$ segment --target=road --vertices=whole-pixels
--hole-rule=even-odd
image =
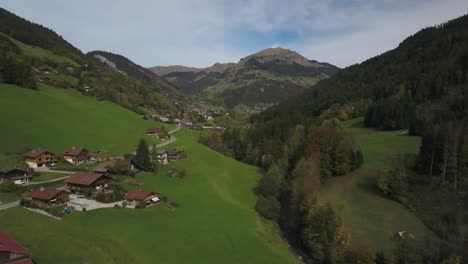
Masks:
[[[10,203],[5,204],[1,204],[0,207],[0,211],[3,210],[4,210],[20,205],[20,201],[18,200]]]
[[[43,184],[48,183],[60,181],[65,179],[69,177],[71,175],[67,175],[69,176],[66,176],[59,178],[46,181],[38,182],[29,182],[22,185],[24,186],[30,186]]]
[[[67,171],[54,170],[47,167],[37,167],[39,168],[34,168],[34,171],[39,172],[48,172],[59,173],[68,174],[72,174],[75,172]]]
[[[178,127],[168,132],[171,136],[171,138],[155,146],[158,148],[159,148],[172,143],[176,141],[177,140],[175,136],[171,135],[181,129],[181,127]],[[151,147],[150,145],[150,149],[151,151]]]

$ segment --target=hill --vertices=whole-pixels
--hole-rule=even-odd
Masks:
[[[319,80],[327,78],[335,74],[339,69],[331,64],[308,60],[296,52],[287,49],[277,48],[264,50],[241,59],[238,63],[216,64],[207,68],[195,68],[176,66],[149,68],[154,72],[163,76],[180,88],[184,93],[199,96],[214,103],[222,104],[228,107],[234,107],[241,104],[252,106],[259,104],[275,104],[314,85]]]
[[[146,105],[164,112],[176,112],[177,110],[170,102],[181,97],[173,85],[120,55],[105,53],[106,56],[113,60],[122,70],[118,72],[93,56],[86,56],[52,30],[28,21],[0,8],[0,44],[2,48],[0,52],[0,80],[7,83],[16,84],[23,87],[34,88],[40,83],[56,86],[75,89],[84,94],[102,99],[111,101],[134,111],[140,111],[141,106]]]
[[[141,66],[136,64],[124,56],[108,52],[102,51],[93,51],[86,54],[93,57],[98,59],[102,62],[110,62],[108,66],[122,73],[131,77],[148,85],[151,85],[158,89],[158,92],[163,93],[167,95],[178,95],[178,89],[164,79],[151,72],[151,71]]]
[[[134,180],[143,183],[144,188],[158,191],[177,206],[173,207],[162,204],[141,210],[119,209],[112,208],[86,212],[74,212],[60,221],[17,207],[0,212],[2,230],[30,249],[35,260],[40,263],[150,263],[156,260],[165,263],[182,263],[188,260],[192,263],[298,263],[297,259],[287,248],[270,222],[261,219],[254,211],[255,196],[252,190],[261,175],[255,167],[249,166],[217,153],[197,143],[198,131],[183,130],[176,133],[177,141],[170,146],[185,150],[189,158],[172,163],[156,173],[138,174]],[[84,96],[72,89],[60,89],[39,85],[37,91],[2,84],[0,88],[0,111],[9,122],[8,127],[0,132],[2,138],[9,138],[0,143],[1,157],[5,157],[2,164],[12,166],[10,158],[27,147],[43,147],[60,153],[69,145],[82,145],[94,150],[106,150],[111,156],[133,151],[139,138],[144,137],[145,128],[160,125],[152,121],[146,121],[136,114],[110,102],[100,101]],[[181,179],[169,178],[168,173],[172,167],[187,170],[188,177]]]

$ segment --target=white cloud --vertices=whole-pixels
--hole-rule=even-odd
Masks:
[[[369,0],[353,0],[349,1],[331,0],[242,0],[238,1],[222,0],[201,0],[195,1],[183,0],[161,1],[141,0],[137,1],[115,0],[87,0],[75,1],[53,0],[1,0],[0,6],[27,18],[52,28],[76,46],[85,51],[100,49],[122,54],[145,66],[179,64],[194,66],[207,66],[217,62],[236,61],[251,52],[258,40],[272,32],[286,31],[297,33],[298,37],[291,42],[280,39],[269,40],[263,46],[282,46],[293,49],[310,58],[345,66],[362,61],[394,47],[407,36],[414,33],[423,27],[443,22],[468,12],[468,0],[385,0],[381,1]],[[258,32],[257,36],[242,40],[244,45],[233,44],[232,40],[243,36],[238,36],[243,30]]]

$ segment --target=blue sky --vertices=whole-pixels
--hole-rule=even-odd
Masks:
[[[468,0],[281,0],[199,0],[195,1],[181,0],[162,1],[158,0],[82,0],[78,1],[62,0],[0,0],[0,6],[32,21],[53,29],[84,52],[99,49],[121,54],[144,66],[167,65],[177,64],[202,67],[211,65],[217,62],[234,62],[250,54],[269,47],[282,47],[295,50],[308,58],[331,63],[343,67],[358,63],[395,47],[408,36],[425,27],[435,25],[468,13]]]

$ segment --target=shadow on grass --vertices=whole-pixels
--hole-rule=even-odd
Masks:
[[[385,197],[380,190],[377,184],[378,179],[377,172],[369,170],[362,169],[357,173],[359,173],[363,174],[357,186],[360,189],[364,192],[368,194],[383,197]]]

